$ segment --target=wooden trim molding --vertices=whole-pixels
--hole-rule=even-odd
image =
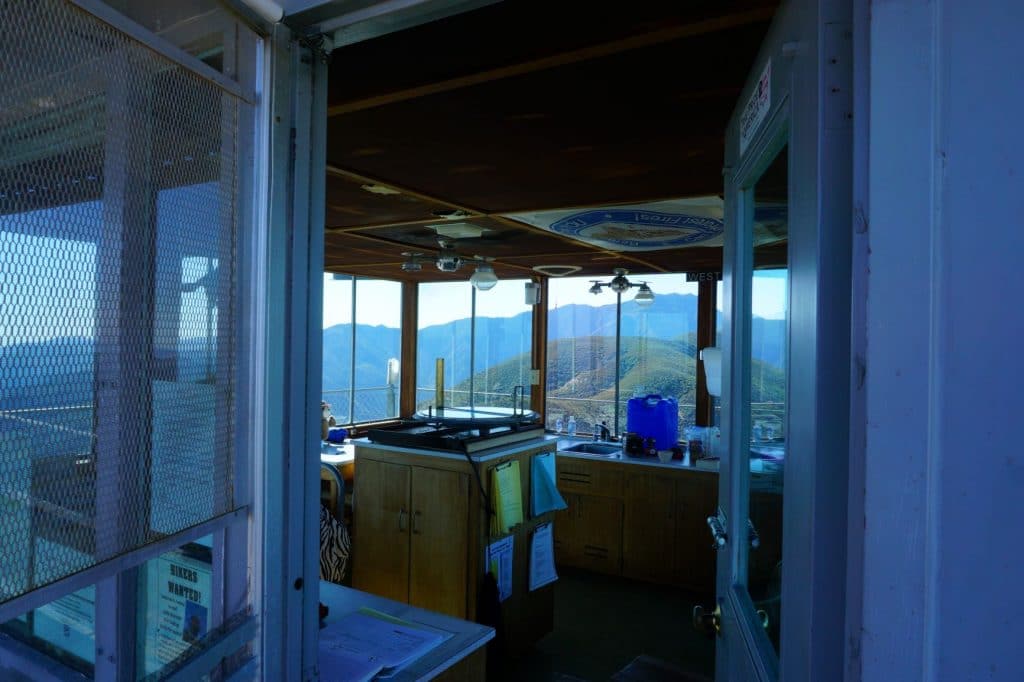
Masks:
[[[541,423],[545,423],[546,370],[548,292],[548,278],[539,277],[532,280],[540,285],[538,301],[533,307],[532,367],[539,372],[539,384],[530,386],[531,408],[541,416]]]
[[[408,417],[415,413],[416,396],[418,306],[418,285],[414,282],[402,282],[401,340],[401,364],[399,410],[399,416]]]
[[[717,281],[701,281],[698,286],[697,355],[695,359],[696,383],[696,406],[695,423],[699,426],[709,426],[713,424],[713,401],[708,393],[704,373],[703,364],[699,356],[699,350],[708,347],[714,346],[716,342]]]

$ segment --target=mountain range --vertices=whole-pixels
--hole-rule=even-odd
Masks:
[[[667,294],[658,296],[652,305],[645,309],[630,301],[623,303],[621,329],[625,349],[629,338],[695,343],[697,297],[689,294]],[[417,384],[428,389],[434,386],[436,358],[445,358],[445,386],[454,387],[467,380],[470,374],[470,320],[465,318],[419,330],[417,336]],[[509,318],[477,318],[475,361],[477,367],[492,367],[530,352],[531,313],[525,312]],[[400,329],[380,326],[357,325],[355,383],[358,388],[385,386],[388,358],[400,358]],[[548,320],[548,343],[564,339],[607,338],[614,342],[616,309],[615,303],[597,307],[573,304],[550,310]],[[324,329],[323,387],[325,391],[350,386],[352,335],[351,324],[341,324]],[[785,321],[755,317],[752,332],[753,357],[767,365],[781,366],[784,353]],[[529,369],[529,361],[516,360],[516,364]]]

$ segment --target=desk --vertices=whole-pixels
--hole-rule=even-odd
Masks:
[[[322,442],[320,459],[322,463],[329,464],[335,468],[345,481],[349,488],[354,475],[354,446],[351,442],[340,445]]]
[[[343,616],[367,607],[404,620],[419,623],[450,632],[454,635],[418,660],[413,662],[388,679],[397,682],[407,682],[440,678],[452,680],[484,680],[486,665],[486,650],[483,646],[495,637],[495,632],[493,628],[429,611],[381,597],[320,580],[320,600],[330,609],[324,622],[326,629]],[[330,680],[329,671],[321,670],[321,679]]]

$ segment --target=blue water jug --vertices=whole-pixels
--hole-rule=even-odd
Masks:
[[[678,438],[678,405],[676,400],[672,398],[664,398],[659,395],[652,394],[642,397],[631,398],[627,403],[627,431],[638,434],[645,438],[654,438],[656,449],[661,450],[667,450],[676,445]]]

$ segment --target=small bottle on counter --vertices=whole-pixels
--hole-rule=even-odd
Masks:
[[[576,422],[574,416],[569,416],[567,428],[569,437],[575,437],[577,429]]]

